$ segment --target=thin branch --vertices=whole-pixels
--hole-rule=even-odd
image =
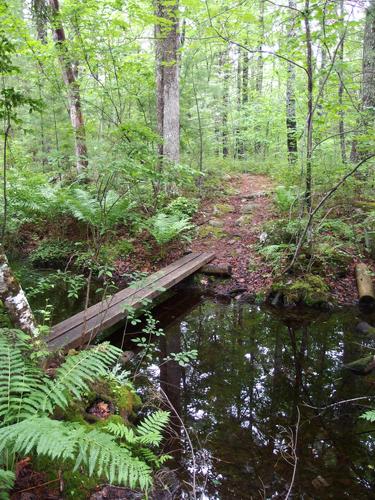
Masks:
[[[372,158],[375,157],[375,153],[368,156],[362,160],[351,170],[347,174],[343,176],[337,184],[327,192],[325,196],[323,197],[315,208],[309,215],[308,220],[301,236],[298,243],[290,265],[284,270],[284,274],[288,272],[293,268],[298,257],[307,234],[312,222],[313,218],[315,215],[329,198],[337,191],[341,185],[345,183],[347,179],[353,175],[362,165]]]

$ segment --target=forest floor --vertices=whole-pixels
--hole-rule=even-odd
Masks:
[[[270,178],[264,175],[242,174],[225,181],[227,185],[227,192],[233,193],[224,195],[214,200],[210,199],[205,201],[195,222],[199,226],[198,235],[191,245],[192,251],[210,251],[215,252],[216,256],[214,263],[220,265],[230,265],[232,269],[232,279],[224,281],[219,281],[214,291],[224,293],[237,288],[242,288],[250,293],[255,294],[269,287],[272,282],[271,268],[263,262],[255,247],[259,240],[262,230],[262,224],[276,216],[271,196],[273,188],[273,184]]]
[[[236,290],[254,295],[264,292],[271,286],[275,278],[270,265],[266,263],[257,250],[257,246],[262,238],[262,227],[265,222],[281,217],[273,203],[274,182],[267,176],[260,174],[250,174],[246,173],[222,179],[225,186],[224,192],[231,194],[224,194],[215,199],[210,198],[204,201],[195,222],[199,227],[198,236],[192,243],[190,247],[192,251],[213,251],[216,255],[215,264],[232,265],[232,276],[230,280],[218,280],[214,287],[216,293],[236,295]],[[356,249],[347,248],[352,257],[352,261],[343,275],[338,275],[336,268],[326,269],[324,279],[330,289],[332,301],[339,305],[347,305],[357,303],[358,295],[355,278],[355,264],[362,259],[357,256]],[[372,269],[374,263],[370,260],[366,262]]]
[[[274,184],[271,178],[263,174],[242,173],[244,174],[223,175],[219,193],[203,199],[198,214],[194,217],[194,223],[198,226],[197,235],[188,246],[188,250],[196,252],[203,251],[215,252],[216,257],[212,264],[232,266],[232,278],[224,280],[212,280],[207,277],[201,277],[201,284],[215,294],[235,297],[245,293],[250,299],[259,296],[260,302],[276,279],[272,268],[259,253],[257,248],[264,234],[262,228],[264,223],[282,217],[273,201]],[[359,261],[364,261],[375,271],[374,262],[359,255],[359,248],[347,245],[346,250],[350,261],[344,273],[339,273],[334,264],[325,268],[320,274],[329,287],[332,302],[339,305],[353,305],[358,301],[358,295],[355,278],[355,264]],[[178,259],[186,252],[186,247],[178,240],[168,247],[165,259],[155,258],[159,250],[149,241],[148,248],[141,237],[136,244],[136,252],[117,262],[117,271],[119,276],[131,272],[135,269],[148,273],[153,272]]]

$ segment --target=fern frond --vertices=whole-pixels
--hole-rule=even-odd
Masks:
[[[34,366],[27,362],[22,351],[23,344],[15,339],[11,339],[3,330],[0,336],[0,418],[5,422],[11,421],[19,415],[21,411],[23,402],[26,397],[41,384],[42,378],[40,372],[36,370]]]
[[[42,412],[52,413],[55,407],[59,407],[64,410],[69,404],[69,397],[72,395],[79,400],[83,396],[81,395],[89,389],[89,383],[98,378],[106,374],[110,366],[114,364],[118,359],[122,351],[106,342],[87,350],[81,351],[76,355],[67,357],[65,361],[56,371],[56,376],[54,380],[47,380],[44,385],[30,395],[31,396],[25,400],[24,409],[33,412]]]
[[[110,422],[106,425],[105,429],[111,434],[119,438],[124,439],[127,443],[132,444],[136,444],[138,440],[132,428],[129,427],[124,424],[115,422]]]
[[[15,479],[15,473],[11,471],[8,471],[0,469],[0,500],[7,500],[10,498],[8,494],[8,491],[13,487]]]
[[[375,422],[375,410],[369,410],[360,416],[360,418],[362,418],[366,420],[371,422]]]
[[[137,436],[140,443],[147,445],[159,445],[163,437],[162,433],[164,430],[169,420],[170,413],[166,411],[159,410],[145,418],[143,422],[137,426],[136,431]]]
[[[138,486],[146,491],[151,485],[151,469],[148,465],[132,455],[129,450],[118,445],[114,437],[97,429],[89,430],[84,426],[79,424],[53,420],[46,417],[34,417],[0,429],[0,452],[5,449],[12,449],[14,453],[28,454],[32,452],[48,457],[53,460],[72,460],[74,464],[74,470],[78,469],[81,465],[85,467],[89,475],[104,476],[109,482],[127,485],[133,488]]]

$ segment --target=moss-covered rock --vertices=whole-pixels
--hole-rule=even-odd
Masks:
[[[226,233],[222,228],[218,227],[214,227],[210,224],[206,224],[201,226],[200,227],[198,231],[198,236],[201,238],[205,238],[210,237],[218,239],[224,238],[226,235]]]
[[[216,215],[224,215],[230,213],[234,211],[234,207],[233,206],[229,204],[221,203],[222,204],[217,204],[214,206],[213,213]]]
[[[293,280],[284,281],[280,281],[274,284],[268,298],[273,302],[275,298],[277,298],[277,302],[286,305],[291,305],[304,304],[310,306],[322,305],[328,302],[330,297],[329,288],[322,278],[319,276],[309,274]]]

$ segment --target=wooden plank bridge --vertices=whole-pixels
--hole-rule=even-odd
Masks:
[[[146,302],[154,299],[184,279],[197,271],[203,266],[214,259],[215,255],[211,253],[190,253],[159,271],[143,279],[79,313],[53,326],[47,339],[47,343],[50,349],[71,348],[77,347],[90,342],[100,333],[124,319],[129,309],[136,310],[143,306]]]

